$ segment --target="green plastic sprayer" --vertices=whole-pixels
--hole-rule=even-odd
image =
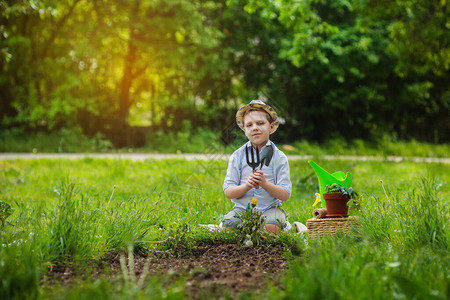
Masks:
[[[351,175],[349,172],[345,173],[341,171],[338,171],[331,174],[323,169],[312,160],[308,160],[308,162],[313,168],[318,178],[321,202],[321,206],[325,208],[325,202],[323,197],[324,189],[326,185],[330,185],[335,183],[341,185],[345,188],[349,188],[351,183]]]

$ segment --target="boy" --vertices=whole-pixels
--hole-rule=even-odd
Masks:
[[[249,141],[233,153],[230,158],[223,186],[225,196],[235,204],[232,210],[224,216],[223,227],[237,228],[242,222],[236,215],[242,214],[253,197],[257,198],[256,209],[265,215],[265,230],[276,233],[283,229],[286,219],[286,213],[281,207],[281,202],[289,199],[292,186],[290,179],[288,159],[285,154],[276,147],[274,143],[269,140],[269,136],[277,130],[279,123],[278,116],[274,110],[260,100],[254,100],[240,108],[236,114],[236,121],[239,127],[243,130]],[[268,166],[264,166],[264,170],[258,168],[253,172],[252,168],[247,164],[246,151],[261,151],[263,147],[273,147],[273,156]]]

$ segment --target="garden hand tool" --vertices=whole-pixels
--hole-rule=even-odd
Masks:
[[[322,207],[325,207],[325,202],[323,198],[323,193],[326,191],[324,190],[326,185],[330,185],[335,183],[341,185],[345,188],[349,188],[351,181],[351,175],[349,172],[345,173],[341,171],[336,172],[331,174],[319,166],[312,160],[308,160],[308,162],[313,168],[318,178],[319,182],[320,195],[321,199]]]
[[[273,155],[273,148],[271,145],[267,145],[262,149],[260,157],[261,159],[261,167],[260,167],[262,170],[263,165],[269,166],[271,160]]]
[[[250,150],[247,146],[246,151],[246,156],[247,164],[253,169],[253,173],[254,172],[256,168],[260,165],[260,161],[259,152],[258,150],[253,148],[254,147],[250,147]],[[254,153],[253,155],[254,150],[256,153],[256,161],[254,158]],[[249,150],[251,153],[251,161],[249,158]]]
[[[246,156],[247,164],[253,169],[253,173],[260,164],[260,160],[259,153],[257,149],[256,150],[252,147],[250,147],[250,150],[247,146],[246,151]],[[251,159],[250,161],[249,152],[251,152]],[[256,159],[255,161],[254,152],[256,152]]]
[[[273,155],[273,148],[271,145],[267,145],[262,149],[260,157],[261,159],[261,164],[260,169],[262,170],[263,165],[269,166],[271,160]]]

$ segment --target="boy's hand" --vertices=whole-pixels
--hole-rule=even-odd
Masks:
[[[266,180],[263,171],[260,169],[256,169],[249,177],[247,181],[247,185],[252,188],[258,188],[266,183]]]
[[[259,186],[259,180],[255,175],[255,173],[252,173],[248,178],[246,184],[249,188],[253,188],[257,189]]]
[[[256,169],[254,173],[253,174],[259,183],[259,186],[263,187],[266,183],[266,179],[262,170],[260,169]]]

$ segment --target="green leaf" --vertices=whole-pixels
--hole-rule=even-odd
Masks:
[[[0,221],[2,224],[3,227],[4,225],[6,220],[14,211],[14,210],[8,203],[1,201],[0,202]]]

